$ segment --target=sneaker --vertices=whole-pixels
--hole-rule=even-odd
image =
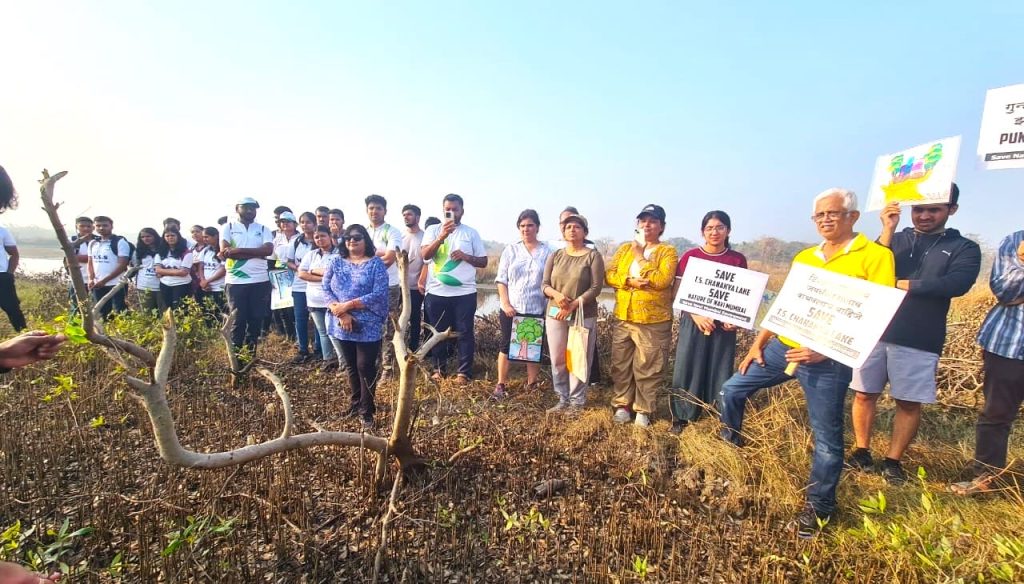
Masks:
[[[635,425],[641,427],[649,427],[651,424],[650,419],[648,415],[644,413],[637,413],[634,422]]]
[[[463,374],[458,374],[455,378],[456,385],[463,386],[467,385],[471,383],[471,379],[467,375]]]
[[[308,361],[311,356],[307,353],[299,353],[293,357],[288,363],[295,365],[304,363]]]
[[[613,422],[623,424],[630,422],[632,418],[628,409],[623,407],[618,407],[613,417]]]
[[[337,361],[338,360],[331,359],[325,360],[321,362],[320,371],[331,371],[336,370],[340,367]]]
[[[493,392],[491,396],[492,399],[498,401],[502,400],[507,399],[508,395],[506,389],[506,384],[502,383],[498,383],[495,387]]]
[[[549,414],[563,413],[570,409],[570,406],[565,402],[560,402],[554,406],[546,410]]]
[[[802,539],[812,539],[826,527],[831,521],[834,515],[830,514],[818,514],[811,505],[807,504],[804,508],[797,516],[795,520],[797,529],[797,535]]]
[[[363,418],[361,423],[362,431],[365,432],[369,432],[373,431],[375,426],[373,418]]]
[[[865,472],[871,473],[875,471],[875,465],[873,459],[869,450],[865,448],[856,448],[846,461],[844,465],[849,470]]]
[[[886,482],[894,486],[902,486],[907,482],[908,478],[906,473],[901,463],[887,458],[883,462],[881,475]]]
[[[687,425],[687,422],[682,420],[673,421],[669,431],[670,434],[677,435],[681,434]]]

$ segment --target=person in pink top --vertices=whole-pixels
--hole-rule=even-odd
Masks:
[[[673,421],[670,432],[677,435],[691,422],[697,420],[709,405],[719,408],[721,386],[733,374],[736,346],[736,326],[706,317],[682,312],[680,322],[673,378],[670,394],[670,405]],[[697,258],[742,268],[748,267],[746,257],[729,246],[729,236],[731,229],[731,218],[723,211],[715,210],[708,213],[702,218],[701,227],[705,243],[684,253],[679,260],[672,296],[675,297],[689,259]]]

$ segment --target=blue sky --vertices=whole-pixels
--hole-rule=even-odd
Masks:
[[[814,240],[809,201],[824,188],[843,185],[865,196],[876,156],[941,137],[962,134],[961,212],[950,224],[994,242],[1020,225],[1024,170],[976,170],[975,152],[985,90],[1024,81],[1024,2],[961,1],[828,3],[812,2],[359,2],[10,2],[3,10],[4,91],[0,93],[0,158],[24,198],[20,209],[1,218],[7,224],[44,224],[35,198],[37,173],[44,167],[71,171],[60,187],[67,221],[79,213],[112,215],[119,232],[132,233],[171,214],[188,223],[210,223],[244,194],[258,198],[267,214],[276,203],[307,211],[319,203],[343,208],[350,223],[364,219],[362,197],[373,192],[388,198],[394,223],[402,203],[417,202],[427,214],[440,214],[441,196],[454,191],[467,199],[465,220],[488,239],[513,241],[517,212],[530,206],[542,213],[542,236],[554,237],[558,210],[573,203],[591,220],[592,236],[629,237],[636,212],[648,202],[668,209],[668,235],[699,239],[699,220],[706,210],[720,208],[732,214],[735,241],[762,236]],[[877,233],[877,213],[864,214],[863,231]]]

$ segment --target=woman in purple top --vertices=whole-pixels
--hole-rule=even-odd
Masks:
[[[733,374],[736,345],[736,326],[709,318],[685,312],[681,314],[669,408],[674,419],[670,431],[678,435],[688,423],[698,419],[709,403],[720,410],[720,392],[722,384]],[[717,210],[706,213],[701,224],[705,245],[685,252],[679,260],[672,298],[676,295],[689,258],[697,258],[743,268],[747,267],[746,257],[729,247],[731,220],[725,212]]]
[[[378,374],[378,364],[385,321],[388,315],[388,281],[387,268],[381,259],[375,256],[375,248],[366,229],[357,223],[347,227],[342,235],[343,244],[338,257],[332,258],[323,275],[322,285],[328,309],[336,317],[328,321],[328,335],[340,341],[352,393],[352,401],[347,417],[361,416],[364,430],[372,430],[375,410],[375,391]]]

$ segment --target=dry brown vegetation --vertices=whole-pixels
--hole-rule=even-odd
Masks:
[[[908,455],[909,466],[927,468],[927,480],[896,489],[874,476],[846,474],[839,489],[843,515],[826,536],[804,543],[787,527],[808,472],[810,440],[799,390],[789,386],[758,397],[747,422],[753,443],[740,451],[716,438],[716,422],[709,418],[687,429],[680,439],[666,434],[667,404],[651,432],[611,424],[607,385],[591,394],[591,408],[577,418],[544,416],[551,394],[512,389],[512,400],[498,404],[487,399],[492,384],[485,378],[466,388],[422,384],[413,438],[419,451],[433,461],[421,476],[407,484],[395,515],[383,576],[393,582],[663,581],[668,582],[916,582],[998,580],[1001,562],[1022,575],[1021,516],[1024,504],[1017,492],[966,502],[940,492],[944,483],[957,478],[971,452],[980,367],[973,335],[990,303],[981,291],[957,302],[951,316],[949,348],[941,363],[942,405],[928,408],[922,434]],[[66,539],[56,563],[67,562],[76,581],[192,581],[357,582],[369,580],[394,469],[378,491],[371,486],[375,458],[355,449],[320,448],[288,453],[219,472],[173,468],[160,461],[142,410],[121,394],[128,390],[114,364],[93,346],[74,346],[56,360],[9,375],[0,389],[0,531],[17,522],[37,531],[1,553],[22,563],[62,538],[45,533],[68,520],[71,529],[91,527],[93,532]],[[272,385],[255,375],[230,390],[222,344],[194,319],[183,318],[179,356],[168,389],[183,443],[198,450],[231,448],[279,434],[282,422]],[[274,337],[260,351],[290,389],[299,428],[356,429],[357,422],[340,421],[347,397],[343,380],[308,367],[283,366],[292,349]],[[39,324],[62,311],[65,290],[53,281],[22,287],[25,304]],[[490,371],[496,346],[495,324],[483,318],[478,324],[479,371]],[[867,518],[882,531],[872,537],[857,502],[884,491],[888,508]],[[123,331],[153,347],[158,331],[135,318]],[[389,422],[393,385],[379,390],[382,426]],[[66,394],[42,401],[59,383],[58,376],[68,376],[76,398]],[[553,478],[566,483],[549,496],[538,496],[532,487]],[[884,432],[877,433],[875,450],[884,448]],[[1011,455],[1023,452],[1018,433]]]

